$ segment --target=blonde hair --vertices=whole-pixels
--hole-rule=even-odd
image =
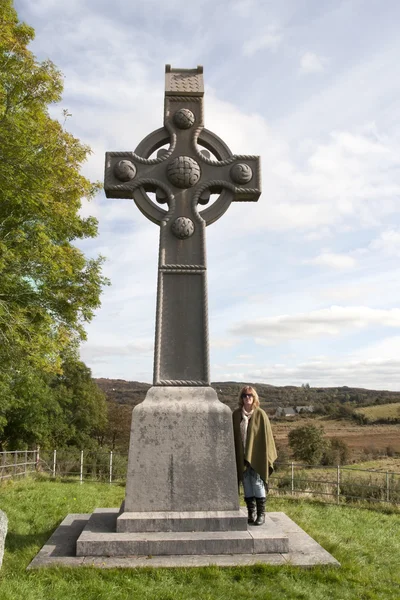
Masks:
[[[247,385],[241,389],[239,396],[239,407],[243,408],[243,400],[242,396],[245,392],[246,393],[252,394],[254,399],[253,404],[254,408],[255,408],[259,407],[260,403],[259,397],[256,390],[251,386]]]

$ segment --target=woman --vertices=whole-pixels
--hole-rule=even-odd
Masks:
[[[233,423],[238,480],[243,483],[245,500],[248,511],[248,523],[254,525],[262,525],[265,521],[265,512],[266,494],[268,490],[268,479],[273,470],[273,464],[277,457],[276,450],[269,418],[259,406],[260,402],[256,390],[250,386],[244,386],[240,393],[239,406],[233,413]]]

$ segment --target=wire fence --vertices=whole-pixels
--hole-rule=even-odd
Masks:
[[[312,497],[320,500],[342,504],[361,500],[373,503],[387,503],[400,506],[400,473],[395,472],[356,468],[352,466],[340,466],[330,467],[318,465],[305,465],[292,463],[278,463],[269,483],[270,494],[275,496]],[[3,480],[27,476],[32,473],[44,473],[53,478],[69,479],[80,482],[93,481],[111,484],[125,484],[128,458],[126,454],[109,451],[95,451],[67,449],[41,452],[39,448],[33,451],[16,451],[0,452],[0,482]]]
[[[370,469],[362,469],[351,466],[337,466],[305,465],[292,462],[279,464],[270,482],[270,489],[273,495],[290,495],[298,497],[312,497],[324,501],[334,501],[338,504],[361,500],[373,503],[387,503],[400,505],[400,473]]]
[[[15,478],[27,476],[30,473],[34,472],[38,469],[39,455],[39,450],[32,451],[24,450],[22,451],[10,451],[0,452],[0,481]]]

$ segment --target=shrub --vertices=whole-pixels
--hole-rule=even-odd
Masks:
[[[347,444],[342,439],[338,438],[334,438],[329,441],[323,455],[321,460],[321,464],[326,465],[341,465],[345,464],[349,462],[350,454],[350,450]]]
[[[295,459],[300,460],[311,465],[319,464],[326,449],[327,443],[324,438],[324,434],[322,429],[311,424],[309,425],[301,426],[291,430],[288,435],[289,443]]]

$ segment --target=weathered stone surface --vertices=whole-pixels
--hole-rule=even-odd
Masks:
[[[229,408],[218,400],[216,392],[210,387],[160,387],[150,388],[143,403],[133,409],[125,503],[124,512],[183,511],[239,511],[239,506],[231,413]]]
[[[249,565],[260,563],[279,565],[289,564],[304,567],[309,567],[315,564],[322,564],[334,566],[340,566],[337,560],[326,551],[297,525],[283,513],[279,512],[266,513],[266,524],[260,527],[248,527],[252,540],[260,539],[262,532],[267,536],[272,521],[280,530],[280,534],[286,535],[289,540],[289,552],[285,553],[243,554],[218,554],[155,556],[134,556],[120,557],[101,556],[95,557],[91,556],[71,557],[71,551],[74,547],[84,525],[88,525],[90,515],[69,515],[61,524],[46,544],[30,564],[28,569],[46,566],[58,565],[73,566],[95,566],[99,568],[108,568],[119,567],[124,568],[155,567],[197,567],[210,565],[229,566]],[[120,509],[101,509],[105,535],[115,531],[115,521]],[[299,550],[300,545],[304,551]]]
[[[196,531],[214,531],[247,530],[247,518],[239,511],[197,511],[187,512],[159,511],[157,512],[126,512],[120,515],[117,519],[117,532],[129,532]]]
[[[274,522],[267,516],[265,524],[261,527],[248,527],[244,530],[218,531],[183,531],[161,532],[155,531],[133,532],[116,532],[115,521],[118,515],[118,509],[96,509],[85,526],[77,541],[76,548],[77,556],[117,556],[140,555],[162,556],[169,555],[193,555],[275,553],[289,552],[288,538]],[[246,519],[246,512],[241,509],[240,514]]]
[[[3,561],[5,542],[8,526],[8,519],[6,514],[4,511],[0,510],[0,569]]]
[[[230,554],[253,553],[253,540],[248,532],[165,532],[159,533],[155,532],[135,533],[113,533],[109,534],[103,533],[93,533],[83,531],[77,542],[77,556],[114,556],[147,555],[155,556],[170,555],[175,555]]]

